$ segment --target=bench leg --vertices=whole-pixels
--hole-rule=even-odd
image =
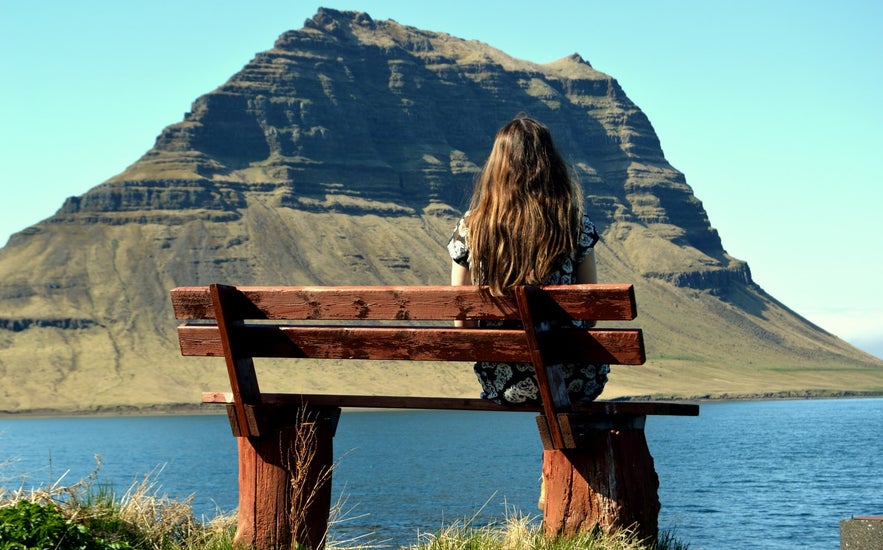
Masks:
[[[331,481],[333,465],[333,437],[336,427],[337,417],[300,420],[293,426],[272,430],[266,437],[237,437],[239,448],[239,503],[237,529],[234,539],[234,544],[262,550],[292,549],[294,543],[310,550],[323,549],[327,532],[331,497]]]
[[[544,449],[543,466],[544,498],[542,503],[545,533],[550,536],[568,536],[598,528],[613,530],[628,528],[634,530],[641,539],[655,542],[658,537],[658,515],[660,507],[658,496],[659,481],[645,438],[642,421],[639,428],[618,429],[608,427],[584,428],[579,435],[579,447],[571,449]]]

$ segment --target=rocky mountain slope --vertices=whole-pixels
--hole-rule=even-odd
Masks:
[[[218,282],[241,284],[447,284],[448,264],[444,245],[468,197],[474,176],[487,155],[495,130],[522,110],[548,124],[585,189],[587,208],[603,233],[597,256],[602,281],[635,282],[650,359],[644,367],[615,367],[606,396],[655,394],[669,396],[802,394],[813,392],[883,391],[883,363],[800,318],[753,283],[747,264],[729,256],[684,176],[668,164],[650,122],[613,79],[576,54],[542,65],[515,59],[487,45],[370,18],[367,14],[322,9],[299,30],[285,33],[221,87],[195,100],[185,119],[164,129],[151,150],[121,173],[83,195],[67,199],[56,215],[13,236],[0,254],[0,411],[83,410],[198,402],[200,390],[225,388],[223,360],[180,357],[168,297],[170,287]],[[458,364],[417,369],[393,364],[372,365],[356,372],[333,365],[259,365],[264,389],[374,392],[405,391],[403,367],[432,391],[461,396],[477,392],[470,368]]]

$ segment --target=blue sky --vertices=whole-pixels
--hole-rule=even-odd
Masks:
[[[786,305],[832,333],[883,357],[883,233],[874,221],[883,213],[883,101],[883,1],[745,0],[739,2],[698,0],[596,2],[592,0],[414,2],[373,0],[314,3],[291,0],[84,0],[80,1],[0,0],[0,244],[10,235],[52,215],[68,196],[81,194],[119,172],[148,150],[163,127],[181,120],[193,100],[223,83],[259,52],[270,48],[280,33],[298,28],[322,6],[367,12],[373,17],[486,42],[517,58],[544,63],[578,52],[597,69],[615,77],[628,95],[650,118],[670,164],[684,173],[731,255],[749,262],[755,281]]]

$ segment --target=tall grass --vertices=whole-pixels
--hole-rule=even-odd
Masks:
[[[663,533],[658,541],[650,543],[641,540],[633,531],[625,529],[614,532],[600,529],[582,533],[569,537],[547,537],[544,533],[541,523],[534,518],[516,512],[509,515],[501,523],[478,526],[472,526],[470,521],[459,523],[453,523],[444,527],[437,533],[428,533],[419,535],[419,543],[409,547],[409,550],[687,550],[688,546],[678,542],[671,534]]]
[[[192,498],[178,500],[161,493],[156,478],[159,472],[151,472],[121,495],[116,494],[112,487],[99,481],[100,458],[96,457],[98,465],[90,475],[71,485],[61,483],[64,476],[50,485],[36,489],[0,490],[0,529],[9,528],[4,537],[0,537],[0,550],[23,548],[83,548],[87,550],[119,549],[168,550],[232,550],[232,540],[235,527],[235,516],[219,516],[205,523],[196,519],[191,506]],[[67,525],[68,529],[57,528],[53,533],[45,533],[40,524],[57,520]],[[72,533],[81,533],[86,543],[71,545]],[[25,540],[4,540],[14,536]]]

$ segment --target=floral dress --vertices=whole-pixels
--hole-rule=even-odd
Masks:
[[[541,403],[535,372],[532,363],[476,362],[473,368],[483,389],[481,397],[502,404],[537,404]],[[571,402],[592,401],[600,395],[607,381],[610,365],[580,364],[561,364]],[[576,269],[600,238],[592,221],[584,214],[577,247],[570,256],[566,257],[558,268],[545,279],[541,284],[576,284]],[[447,246],[451,259],[469,269],[468,235],[464,216],[458,223]],[[504,321],[483,321],[478,326],[493,327],[507,326]],[[574,320],[575,325],[584,328],[586,323]]]

